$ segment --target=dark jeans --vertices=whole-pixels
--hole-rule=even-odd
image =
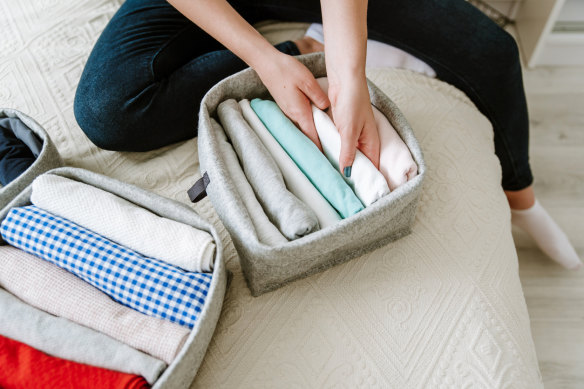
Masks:
[[[95,45],[84,70],[76,93],[74,109],[76,118],[81,128],[96,145],[106,149],[124,151],[145,151],[197,136],[197,115],[202,97],[212,86],[225,77],[245,68],[246,64],[182,15],[164,0],[127,0],[109,23]],[[424,60],[436,71],[438,78],[455,86],[467,94],[494,127],[496,153],[502,165],[504,190],[518,190],[529,186],[533,181],[528,160],[528,115],[517,46],[513,38],[470,4],[462,0],[370,0],[368,8],[368,38],[394,45]],[[234,0],[230,2],[249,23],[269,19],[305,22],[321,22],[320,2],[308,0]],[[276,46],[280,51],[292,55],[299,55],[297,47],[290,41]]]

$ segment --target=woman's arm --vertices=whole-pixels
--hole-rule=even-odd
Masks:
[[[328,99],[308,69],[294,58],[278,51],[266,40],[224,0],[168,0],[171,5],[231,51],[255,70],[258,74],[283,112],[300,127],[303,132],[316,144],[320,147],[320,143],[315,129],[310,106],[311,102],[321,109],[326,109],[329,105]]]
[[[365,73],[366,44],[367,36],[367,0],[321,0],[325,41],[326,62],[329,84],[329,96],[332,108],[334,122],[341,135],[342,143],[339,165],[341,170],[347,175],[346,167],[351,167],[355,156],[356,147],[360,149],[378,168],[379,164],[379,138],[370,102]]]

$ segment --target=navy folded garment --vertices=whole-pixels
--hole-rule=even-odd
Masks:
[[[21,140],[16,136],[12,130],[1,125],[0,126],[0,185],[5,186],[22,174],[25,171],[34,163],[36,158],[30,148]]]

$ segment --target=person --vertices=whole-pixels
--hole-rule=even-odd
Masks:
[[[356,149],[361,150],[377,167],[379,162],[379,140],[366,85],[365,64],[367,38],[393,45],[419,58],[434,69],[438,78],[464,91],[493,125],[495,150],[502,167],[502,185],[512,210],[512,222],[528,231],[550,257],[568,268],[579,268],[581,263],[575,250],[559,227],[535,199],[528,152],[529,122],[518,49],[513,38],[475,7],[462,0],[249,0],[126,0],[100,36],[86,64],[75,96],[74,111],[79,125],[93,143],[104,149],[123,151],[147,151],[196,136],[198,107],[205,93],[220,80],[249,66],[255,70],[283,112],[320,148],[320,143],[313,123],[310,103],[321,109],[331,108],[334,122],[340,133],[342,142],[339,164],[342,174],[349,176]],[[308,37],[271,46],[251,25],[266,19],[302,22],[323,23],[325,46]],[[309,70],[292,56],[324,50],[329,86],[328,97],[320,88]]]

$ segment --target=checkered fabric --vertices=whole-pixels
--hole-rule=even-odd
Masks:
[[[49,213],[35,206],[12,208],[0,226],[0,234],[7,243],[37,256],[59,266],[81,278],[119,302],[144,314],[164,319],[192,328],[203,307],[212,278],[210,274],[187,272],[158,260],[145,257],[67,220]]]

